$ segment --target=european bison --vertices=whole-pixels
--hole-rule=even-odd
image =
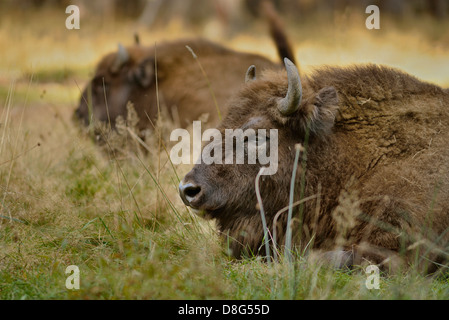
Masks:
[[[222,134],[228,129],[278,129],[278,169],[276,174],[260,176],[260,194],[272,243],[284,244],[286,236],[287,211],[291,179],[298,144],[302,145],[294,192],[294,201],[306,200],[293,208],[294,241],[302,248],[311,247],[339,266],[352,266],[366,260],[395,269],[405,263],[442,262],[447,256],[449,220],[449,92],[393,68],[371,64],[346,67],[322,67],[310,74],[300,76],[295,65],[286,59],[286,72],[267,72],[259,79],[248,82],[230,102],[228,114],[218,127]],[[230,251],[237,257],[253,254],[264,254],[262,222],[255,190],[255,180],[260,168],[258,164],[201,164],[196,165],[184,178],[179,187],[180,195],[186,205],[192,207],[205,216],[216,220],[220,232],[228,238]]]
[[[185,126],[205,113],[209,113],[209,121],[214,124],[218,119],[218,112],[214,102],[215,98],[219,108],[223,110],[226,99],[243,84],[242,78],[234,76],[224,76],[229,74],[236,75],[241,68],[251,65],[255,65],[261,70],[279,68],[277,64],[259,55],[239,52],[231,50],[204,39],[194,39],[162,43],[153,48],[141,49],[134,47],[128,50],[123,47],[119,49],[118,53],[109,55],[100,63],[95,76],[83,93],[77,113],[79,117],[89,124],[89,86],[92,86],[92,102],[93,116],[95,120],[106,122],[111,121],[112,126],[117,115],[126,115],[126,105],[128,101],[132,102],[140,120],[139,129],[151,128],[149,121],[153,121],[157,118],[158,110],[157,96],[161,106],[167,106],[170,116],[174,111],[182,121],[180,125]],[[190,47],[199,59],[201,66],[206,71],[206,76],[202,73],[201,69],[186,46]],[[146,53],[146,57],[138,63],[142,53]],[[158,90],[156,92],[156,71]]]
[[[218,120],[217,104],[221,114],[225,112],[225,101],[244,83],[240,75],[240,70],[254,64],[260,70],[279,69],[283,66],[260,55],[235,51],[201,38],[187,40],[180,40],[158,44],[153,47],[134,46],[127,48],[120,45],[118,51],[108,55],[99,63],[94,78],[86,87],[81,97],[79,106],[76,111],[76,116],[88,124],[93,120],[114,124],[118,115],[126,116],[128,101],[132,102],[139,118],[139,129],[153,128],[150,122],[157,118],[159,97],[159,108],[166,107],[169,115],[181,119],[181,125],[185,127],[203,114],[209,113],[209,124],[216,124]],[[268,5],[263,7],[270,29],[271,34],[281,58],[295,59],[281,20],[274,8]],[[186,47],[190,47],[199,60],[201,67]]]

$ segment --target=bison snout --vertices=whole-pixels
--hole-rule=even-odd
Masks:
[[[192,183],[188,183],[184,184],[182,180],[179,185],[179,194],[185,205],[193,207],[193,203],[197,200],[201,192],[201,187]]]

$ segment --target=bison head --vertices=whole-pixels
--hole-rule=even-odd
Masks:
[[[126,48],[119,44],[117,52],[109,54],[102,59],[98,66],[94,77],[88,84],[84,90],[81,97],[79,106],[75,112],[76,116],[80,119],[87,125],[92,121],[110,122],[114,127],[116,116],[126,114],[126,106],[129,101],[132,102],[141,119],[147,101],[150,91],[146,89],[149,87],[154,76],[149,63],[141,63],[148,55],[148,50],[138,45],[132,47]]]
[[[226,129],[267,129],[277,129],[278,143],[277,149],[279,162],[277,172],[272,175],[265,175],[260,180],[260,191],[264,209],[270,230],[276,213],[288,205],[291,178],[295,156],[295,145],[317,143],[330,132],[333,125],[338,106],[337,91],[332,87],[312,88],[307,78],[301,80],[296,66],[289,60],[284,59],[287,75],[283,72],[268,72],[260,79],[255,79],[254,68],[249,68],[247,76],[247,84],[231,101],[227,115],[218,128],[223,135]],[[261,166],[259,163],[251,164],[225,164],[224,160],[222,164],[216,163],[211,164],[199,163],[185,176],[179,187],[180,195],[184,203],[206,216],[215,219],[221,232],[232,240],[230,246],[233,255],[238,257],[247,252],[258,253],[262,243],[263,233],[255,189],[255,180]],[[246,144],[251,142],[246,140]]]

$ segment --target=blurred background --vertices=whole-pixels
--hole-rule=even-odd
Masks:
[[[131,0],[97,0],[93,1],[85,0],[23,0],[19,1],[11,0],[3,0],[1,5],[3,10],[9,10],[14,8],[22,10],[38,10],[44,8],[57,8],[62,9],[71,4],[80,5],[86,15],[93,15],[101,19],[126,19],[137,20],[149,26],[156,24],[163,24],[174,17],[180,18],[189,24],[199,25],[213,18],[220,18],[225,25],[242,14],[257,17],[260,0]],[[380,6],[383,12],[401,18],[408,16],[416,16],[429,15],[436,19],[445,19],[448,15],[449,6],[447,0],[320,0],[316,1],[310,0],[273,0],[277,8],[286,18],[295,20],[318,12],[325,15],[332,15],[338,11],[342,11],[352,8],[364,8],[372,4]]]

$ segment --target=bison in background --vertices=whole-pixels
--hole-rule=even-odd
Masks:
[[[396,270],[406,264],[417,264],[429,271],[447,259],[449,217],[449,95],[446,90],[389,67],[374,65],[358,65],[347,67],[323,67],[308,75],[300,75],[294,64],[285,60],[287,73],[269,71],[257,80],[248,82],[230,102],[228,114],[217,128],[223,133],[228,129],[278,129],[278,173],[260,177],[260,192],[272,244],[284,245],[287,227],[287,213],[278,213],[289,205],[290,184],[296,152],[295,145],[302,144],[303,150],[296,177],[294,201],[309,199],[294,207],[294,239],[299,248],[310,248],[322,253],[319,257],[339,266],[352,266],[366,261]],[[255,180],[261,166],[257,164],[201,164],[195,165],[180,184],[179,191],[184,203],[205,216],[216,220],[220,232],[228,241],[230,250],[235,257],[265,253],[263,242],[264,233],[255,190]]]
[[[127,114],[127,103],[132,102],[140,120],[137,127],[141,130],[152,129],[160,108],[174,120],[180,120],[180,126],[185,127],[204,114],[209,114],[208,123],[215,125],[218,121],[220,112],[225,113],[226,100],[243,85],[243,79],[239,71],[253,64],[258,70],[279,69],[283,66],[260,55],[235,51],[205,39],[197,38],[160,43],[152,47],[133,46],[126,48],[120,45],[118,51],[105,56],[99,64],[92,81],[87,85],[81,97],[79,106],[75,113],[78,118],[83,120],[86,125],[94,121],[110,123],[113,128],[117,116]],[[271,34],[281,59],[286,57],[294,61],[294,54],[280,18],[271,4],[267,2],[261,7],[269,26]],[[186,47],[193,49],[193,55],[199,59],[201,67]]]
[[[158,111],[157,97],[161,107],[166,106],[170,115],[181,120],[181,125],[185,126],[205,113],[209,113],[209,123],[215,123],[218,119],[218,114],[211,91],[212,90],[219,107],[223,107],[227,98],[243,84],[242,76],[226,77],[227,72],[237,75],[242,66],[255,65],[262,70],[280,67],[264,57],[255,54],[243,53],[228,49],[205,39],[194,39],[162,43],[154,47],[147,48],[136,46],[126,49],[120,45],[118,52],[106,56],[100,63],[92,81],[83,92],[76,115],[84,120],[85,124],[89,124],[91,115],[97,121],[110,122],[113,127],[117,116],[126,114],[126,105],[128,101],[132,102],[139,118],[139,129],[151,128],[150,121],[154,121],[157,117]],[[206,75],[202,73],[201,69],[186,46],[190,47],[199,58]],[[92,91],[92,112],[89,111],[89,87]]]

